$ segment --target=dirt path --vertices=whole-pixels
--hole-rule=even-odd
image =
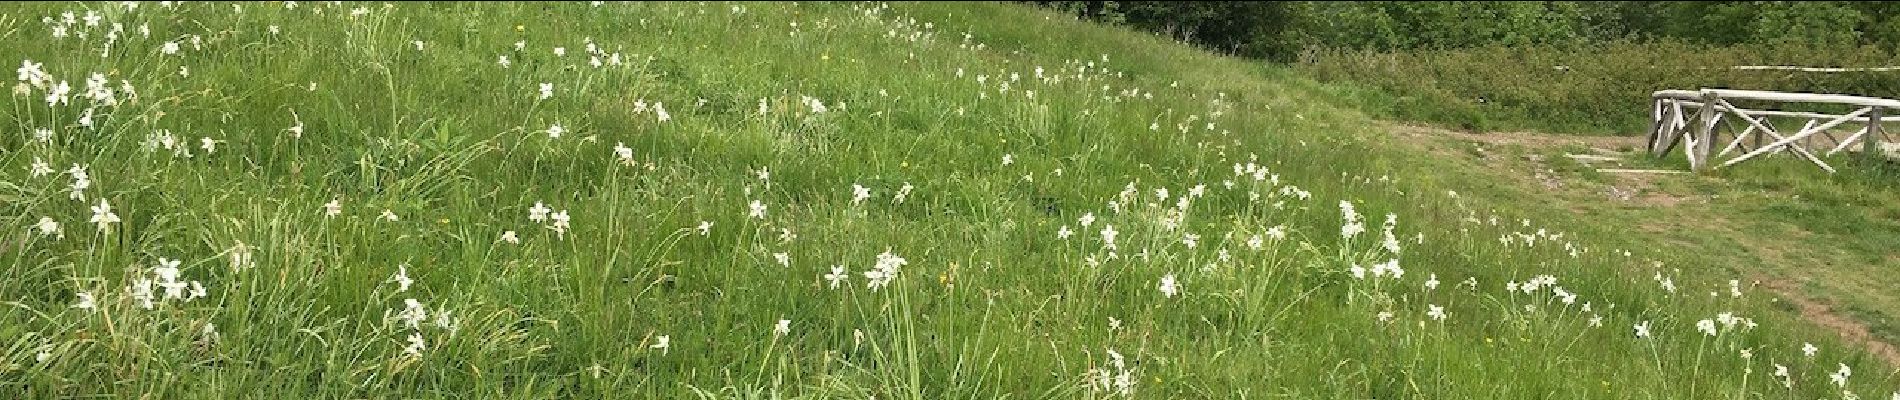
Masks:
[[[1795,265],[1788,252],[1804,245],[1798,241],[1742,230],[1726,214],[1684,205],[1710,203],[1708,196],[1684,191],[1679,183],[1716,178],[1685,174],[1655,173],[1605,173],[1597,182],[1557,170],[1545,154],[1559,153],[1592,168],[1622,168],[1624,161],[1646,156],[1642,137],[1575,136],[1527,132],[1469,133],[1424,126],[1387,123],[1386,128],[1401,144],[1442,157],[1451,157],[1484,166],[1481,170],[1502,181],[1513,182],[1528,192],[1536,192],[1551,205],[1575,211],[1641,213],[1643,217],[1632,220],[1668,222],[1640,222],[1636,229],[1649,234],[1689,231],[1725,236],[1747,247],[1748,255],[1770,265]],[[1867,323],[1836,310],[1836,305],[1824,299],[1807,296],[1796,281],[1772,276],[1766,271],[1751,271],[1749,276],[1767,291],[1791,304],[1801,318],[1838,334],[1845,341],[1864,348],[1893,365],[1900,365],[1900,348],[1874,334]],[[1619,210],[1604,204],[1628,205]]]
[[[1854,318],[1834,312],[1833,306],[1800,294],[1798,286],[1795,282],[1780,279],[1761,277],[1754,280],[1761,282],[1763,287],[1795,305],[1800,315],[1805,319],[1837,333],[1848,342],[1864,348],[1893,365],[1900,365],[1900,348],[1874,336],[1867,325]]]

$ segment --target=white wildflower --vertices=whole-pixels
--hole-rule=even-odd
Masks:
[[[420,302],[413,298],[406,298],[404,301],[405,308],[397,314],[397,318],[412,330],[420,329],[420,324],[428,319],[428,313],[424,305]]]
[[[549,214],[552,210],[538,200],[529,210],[529,219],[534,222],[545,222],[547,219]]]
[[[670,347],[670,337],[666,335],[660,335],[655,338],[655,343],[649,346],[649,348],[661,350],[663,355],[667,354]]]
[[[424,338],[417,332],[412,332],[410,336],[407,339],[408,344],[404,349],[404,353],[410,356],[420,357],[423,351],[427,349]]]
[[[398,272],[385,282],[393,282],[398,284],[397,292],[402,292],[407,291],[414,281],[408,276],[407,269],[408,264],[401,264],[399,268]]]
[[[99,205],[91,207],[93,214],[89,222],[97,224],[98,230],[104,233],[109,233],[109,228],[110,224],[122,221],[116,214],[112,212],[110,206],[105,199],[101,198]]]
[[[70,307],[85,310],[92,310],[96,308],[96,298],[90,291],[76,293],[77,302]]]
[[[833,265],[829,273],[822,276],[828,283],[828,287],[831,289],[836,289],[850,276],[846,272],[844,266]]]
[[[760,201],[755,199],[750,202],[748,217],[756,219],[765,219],[767,208],[765,204]]]
[[[33,226],[33,230],[37,230],[43,236],[54,236],[57,238],[63,238],[63,234],[58,223],[50,217],[43,217]]]

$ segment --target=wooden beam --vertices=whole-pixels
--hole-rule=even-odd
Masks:
[[[1687,171],[1673,170],[1650,170],[1628,169],[1597,169],[1598,172],[1609,173],[1628,173],[1651,174],[1683,174],[1688,173]]]
[[[1679,101],[1673,100],[1668,100],[1669,108],[1664,126],[1659,135],[1659,142],[1652,154],[1656,157],[1663,157],[1673,150],[1681,136],[1680,131],[1684,125],[1682,116],[1683,110]]]
[[[1835,94],[1798,93],[1763,91],[1723,89],[1702,89],[1701,92],[1712,94],[1720,98],[1733,99],[1792,102],[1825,103],[1855,105],[1865,107],[1893,107],[1900,108],[1900,100]]]
[[[1729,106],[1725,106],[1718,110],[1723,111],[1744,112],[1754,116],[1770,116],[1827,119],[1837,118],[1841,116],[1837,114],[1775,110],[1764,110],[1746,109]],[[1698,107],[1703,104],[1698,101],[1686,101],[1681,101],[1685,106],[1692,107]],[[1892,122],[1890,119],[1885,122]]]
[[[1819,67],[1781,66],[1734,66],[1730,69],[1737,70],[1770,70],[1831,73],[1836,72],[1883,72],[1900,70],[1900,67],[1893,66],[1883,67],[1847,68]]]
[[[1869,131],[1868,127],[1863,129],[1848,137],[1845,141],[1837,142],[1835,146],[1824,155],[1831,156],[1843,150],[1862,138]]]
[[[1753,124],[1747,124],[1744,130],[1737,134],[1734,139],[1715,156],[1720,157],[1725,156],[1734,150],[1741,147],[1747,138],[1754,134],[1758,127]],[[1746,116],[1738,113],[1739,118],[1746,118]]]

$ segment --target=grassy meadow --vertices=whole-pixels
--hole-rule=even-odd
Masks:
[[[990,3],[633,3],[115,2],[0,5],[0,59],[17,64],[0,129],[0,387],[0,398],[738,398],[1019,399],[1214,398],[1783,399],[1900,397],[1893,365],[1789,312],[1723,258],[1656,245],[1614,223],[1568,212],[1478,178],[1481,169],[1405,150],[1335,90],[1287,69],[1199,51],[1161,38],[1018,5]]]

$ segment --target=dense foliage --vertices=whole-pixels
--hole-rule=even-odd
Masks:
[[[1071,11],[1081,17],[1134,26],[1171,35],[1182,40],[1241,55],[1291,61],[1302,50],[1313,48],[1367,50],[1447,49],[1500,45],[1572,45],[1603,41],[1671,39],[1710,45],[1802,43],[1811,45],[1900,44],[1900,5],[1884,2],[1817,1],[1813,2],[1744,1],[1687,2],[1473,1],[1437,2],[1364,1],[1360,2],[1204,2],[1117,1],[1037,1],[1043,5]]]
[[[1900,40],[1900,6],[1883,2],[1631,2],[1516,2],[1494,1],[1434,2],[1083,2],[1038,2],[1092,19],[1136,26],[1229,54],[1293,63],[1322,81],[1366,88],[1352,97],[1364,100],[1362,107],[1386,117],[1448,124],[1470,129],[1531,129],[1578,133],[1637,134],[1645,123],[1642,103],[1653,90],[1715,87],[1893,96],[1900,85],[1897,72],[1793,73],[1782,71],[1734,71],[1728,67],[1747,65],[1861,67],[1898,65],[1890,49]]]

